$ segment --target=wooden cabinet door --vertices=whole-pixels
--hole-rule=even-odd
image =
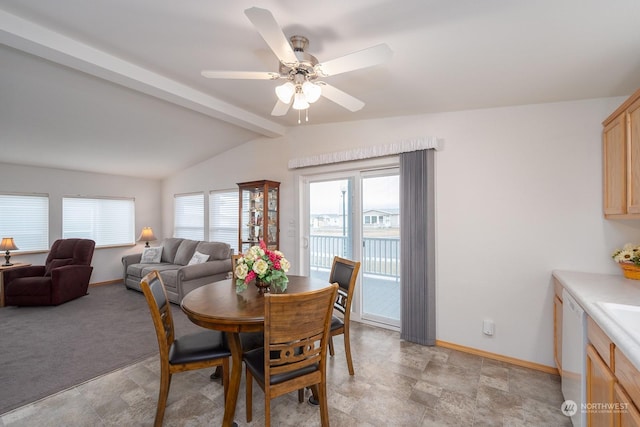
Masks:
[[[561,365],[562,359],[562,312],[563,308],[562,306],[562,302],[556,294],[554,297],[554,358],[558,369],[560,374],[562,375],[562,369]]]
[[[593,346],[590,343],[587,348],[587,376],[586,380],[587,392],[587,405],[592,404],[594,408],[598,405],[614,403],[614,391],[615,377],[603,360],[602,360]],[[590,410],[587,407],[587,426],[598,427],[613,427],[614,423],[614,411],[604,411]]]
[[[614,399],[620,404],[614,415],[615,420],[614,427],[640,427],[640,413],[636,408],[631,400],[619,384],[614,384]]]
[[[627,148],[626,143],[626,115],[623,113],[604,128],[603,135],[603,179],[604,193],[603,198],[605,215],[621,215],[627,213],[627,163],[626,152]]]
[[[627,141],[628,145],[627,150],[627,205],[628,213],[635,214],[640,213],[640,99],[631,105],[627,111]]]

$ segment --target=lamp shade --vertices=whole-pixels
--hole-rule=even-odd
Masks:
[[[321,87],[309,81],[305,81],[302,85],[302,90],[308,103],[313,103],[317,101],[321,95]]]
[[[276,87],[275,90],[277,96],[280,101],[286,104],[289,104],[293,95],[294,95],[296,89],[295,88],[294,84],[290,82],[285,83]]]
[[[294,97],[294,101],[292,107],[293,109],[298,110],[303,110],[309,108],[309,104],[306,100],[304,94],[301,92],[296,92]]]
[[[14,241],[14,238],[10,237],[3,237],[0,243],[0,251],[18,250],[19,249],[16,245]]]
[[[142,231],[138,239],[138,241],[143,241],[145,242],[154,241],[158,239],[154,236],[153,231],[151,227],[143,227]]]

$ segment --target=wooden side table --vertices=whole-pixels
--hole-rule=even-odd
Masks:
[[[22,267],[30,266],[33,264],[27,263],[13,263],[13,265],[9,266],[4,266],[0,265],[0,307],[4,307],[5,305],[5,301],[4,280],[4,271],[10,269]]]

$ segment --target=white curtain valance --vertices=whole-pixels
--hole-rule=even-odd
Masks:
[[[294,159],[289,160],[288,165],[289,169],[294,169],[312,166],[358,160],[395,155],[401,153],[429,149],[441,150],[443,145],[441,141],[434,137],[424,137],[408,140],[403,140],[399,142],[359,148],[338,152],[317,155]]]

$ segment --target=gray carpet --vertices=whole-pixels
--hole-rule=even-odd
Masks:
[[[158,353],[157,342],[153,325],[143,294],[126,289],[121,283],[89,288],[89,295],[56,307],[0,307],[0,414],[145,358]],[[172,304],[176,332],[177,336],[200,329],[190,322],[178,306]]]

